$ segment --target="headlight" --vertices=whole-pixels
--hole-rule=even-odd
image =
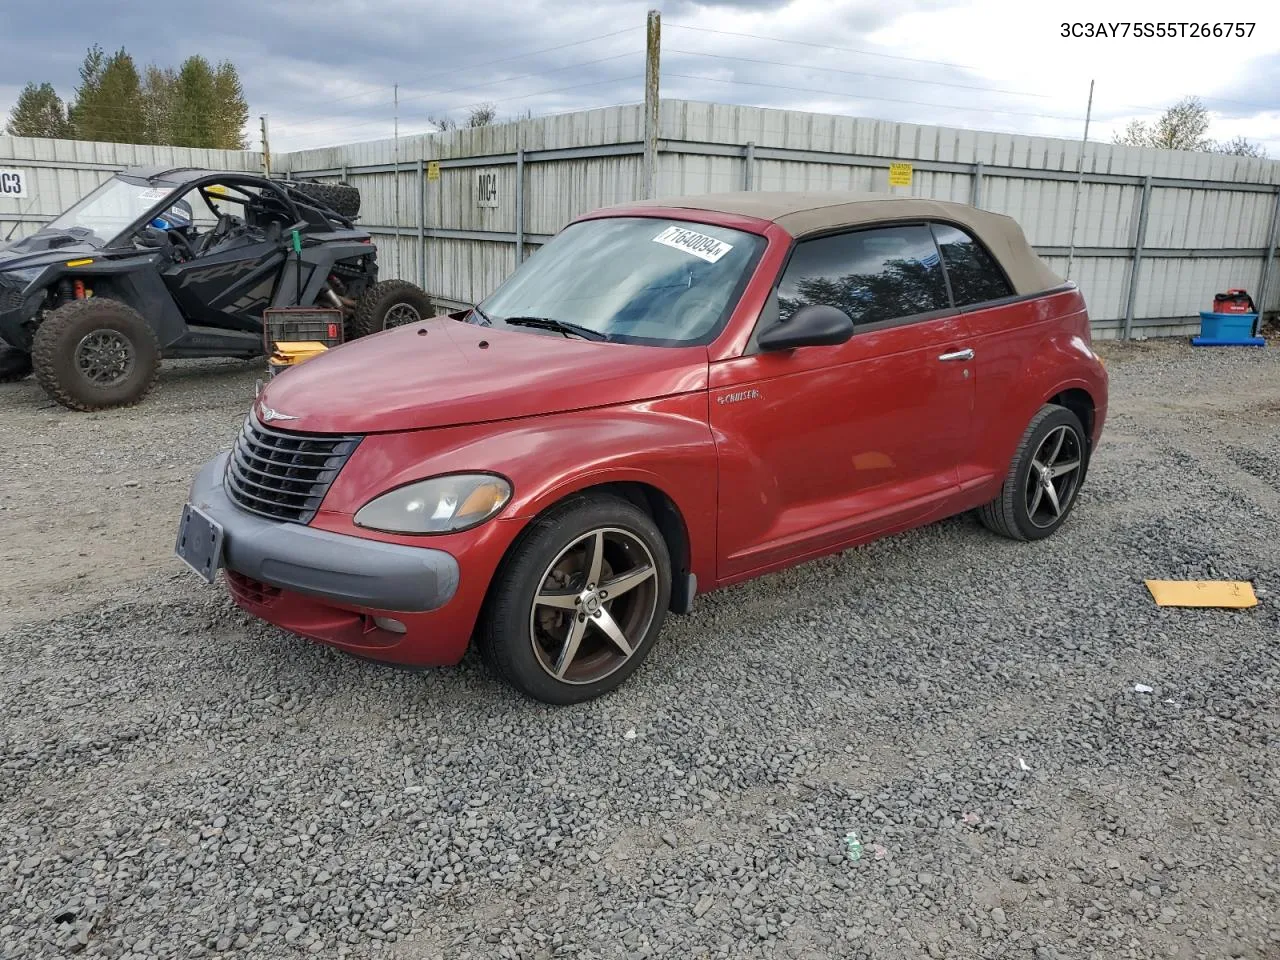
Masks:
[[[502,477],[488,474],[456,474],[440,476],[411,483],[379,496],[359,509],[354,518],[355,525],[386,532],[414,534],[432,534],[458,532],[479,525],[500,511],[511,498],[511,484]]]

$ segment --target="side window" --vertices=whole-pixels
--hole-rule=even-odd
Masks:
[[[942,224],[934,224],[933,229],[947,272],[956,306],[960,307],[1012,296],[1013,292],[999,267],[989,253],[967,233],[955,227]]]
[[[833,305],[845,311],[857,326],[949,308],[946,286],[932,234],[927,225],[904,225],[858,231],[799,242],[793,254],[778,289],[780,319],[785,321],[800,307],[811,304]]]

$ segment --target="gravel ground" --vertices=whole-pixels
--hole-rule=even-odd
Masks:
[[[648,664],[617,694],[577,708],[549,709],[511,695],[470,659],[458,669],[413,674],[361,663],[251,621],[170,559],[176,519],[193,467],[230,441],[251,398],[256,365],[192,364],[171,369],[143,408],[81,416],[48,405],[31,381],[0,388],[6,460],[0,491],[0,957],[201,957],[570,958],[1280,957],[1280,572],[1280,362],[1275,351],[1198,351],[1170,342],[1106,348],[1113,380],[1112,420],[1073,519],[1050,542],[1025,546],[991,537],[969,518],[956,519],[698,600],[695,614],[671,621]],[[1245,612],[1157,609],[1142,578],[1252,578],[1263,602]]]

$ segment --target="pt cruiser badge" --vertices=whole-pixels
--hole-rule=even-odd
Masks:
[[[736,403],[748,400],[759,399],[761,395],[760,391],[756,389],[749,390],[733,393],[720,396],[716,401],[720,404],[727,404]]]
[[[283,413],[276,411],[269,407],[263,406],[261,409],[261,419],[264,423],[276,421],[296,420],[300,417]]]

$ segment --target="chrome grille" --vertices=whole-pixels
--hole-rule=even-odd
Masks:
[[[250,413],[228,459],[224,481],[227,495],[243,509],[272,519],[305,524],[312,520],[331,484],[362,438],[358,436],[296,433],[265,427]]]

